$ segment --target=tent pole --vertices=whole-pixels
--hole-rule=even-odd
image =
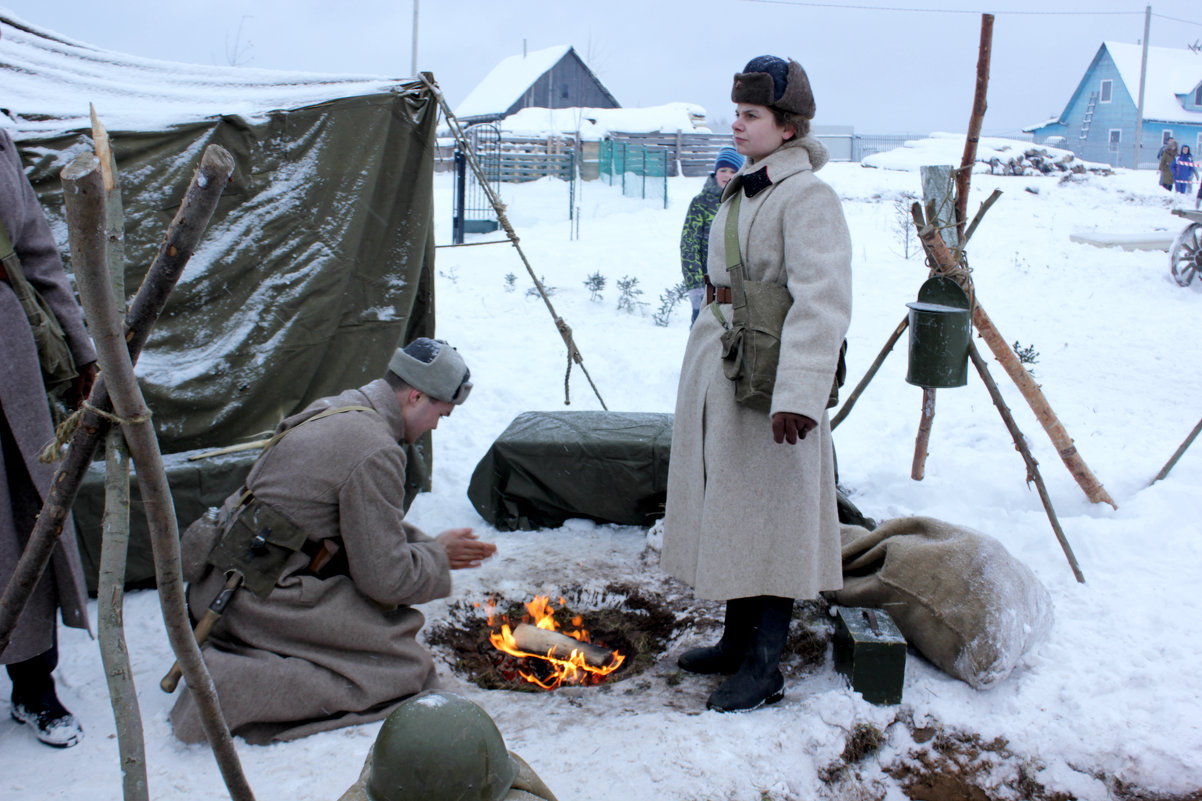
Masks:
[[[556,312],[519,243],[519,239],[504,211],[505,206],[493,189],[477,160],[459,123],[433,79],[431,74],[427,72],[418,76],[435,97],[443,112],[460,148],[498,217],[498,221],[518,253],[534,284],[553,318],[555,324],[567,348],[568,356],[567,374],[565,378],[565,405],[570,404],[568,380],[573,362],[579,365],[604,410],[609,410],[583,363],[583,357],[574,341],[571,328]]]

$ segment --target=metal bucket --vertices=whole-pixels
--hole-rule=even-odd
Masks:
[[[936,276],[927,280],[920,289],[917,301],[906,304],[909,309],[909,360],[906,382],[926,388],[953,388],[967,384],[967,362],[971,331],[971,318],[968,298],[963,289],[950,278]]]

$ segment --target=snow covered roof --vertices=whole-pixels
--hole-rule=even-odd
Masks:
[[[1176,95],[1191,93],[1202,81],[1202,54],[1185,49],[1148,46],[1148,53],[1144,107],[1144,119],[1163,121],[1202,123],[1202,112],[1186,111]],[[1143,46],[1116,42],[1104,42],[1103,47],[1108,50],[1133,100],[1138,98]]]
[[[560,45],[532,52],[525,55],[515,55],[502,60],[468,95],[455,110],[455,116],[462,118],[504,113],[514,103],[546,72],[558,63],[571,49],[571,45]]]
[[[109,130],[160,130],[170,125],[228,114],[254,118],[275,110],[295,108],[339,98],[387,92],[402,80],[375,76],[325,74],[184,64],[136,57],[91,46],[30,25],[0,8],[0,73],[4,74],[0,121],[17,139],[33,136],[47,136],[90,127],[89,104],[93,104]]]
[[[710,132],[697,124],[705,119],[705,108],[696,104],[677,102],[652,107],[611,109],[597,108],[579,108],[549,109],[533,107],[522,109],[497,123],[503,132],[521,136],[573,135],[578,132],[583,140],[600,140],[611,132]]]

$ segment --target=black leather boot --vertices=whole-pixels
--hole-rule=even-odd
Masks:
[[[722,712],[749,711],[764,705],[776,703],[784,697],[784,680],[779,668],[779,661],[788,637],[789,625],[792,615],[793,599],[761,595],[761,611],[750,647],[737,673],[717,688],[707,701],[707,708]]]
[[[54,680],[51,674],[57,664],[57,649],[53,646],[49,650],[28,660],[6,666],[12,683],[12,703],[11,716],[16,722],[31,725],[38,740],[52,747],[65,748],[76,745],[82,737],[82,730],[77,720],[61,703],[57,697]]]
[[[689,672],[701,674],[732,674],[738,670],[745,656],[758,621],[760,597],[731,599],[726,603],[724,631],[719,641],[713,645],[697,647],[684,652],[678,659],[678,666]]]

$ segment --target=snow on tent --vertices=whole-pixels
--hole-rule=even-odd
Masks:
[[[437,102],[420,81],[175,64],[101,50],[36,28],[0,11],[3,125],[11,131],[70,269],[59,172],[79,151],[92,148],[89,103],[109,130],[121,177],[124,206],[126,295],[135,293],[207,145],[219,144],[235,155],[236,171],[199,246],[181,278],[136,367],[165,454],[226,446],[260,436],[313,400],[381,376],[397,343],[434,332],[432,182]],[[181,528],[241,481],[251,456],[229,457],[210,468],[168,456],[167,462]],[[85,564],[94,578],[102,501],[98,486],[82,492],[75,508]],[[136,508],[128,579],[133,583],[154,577],[142,516]]]

